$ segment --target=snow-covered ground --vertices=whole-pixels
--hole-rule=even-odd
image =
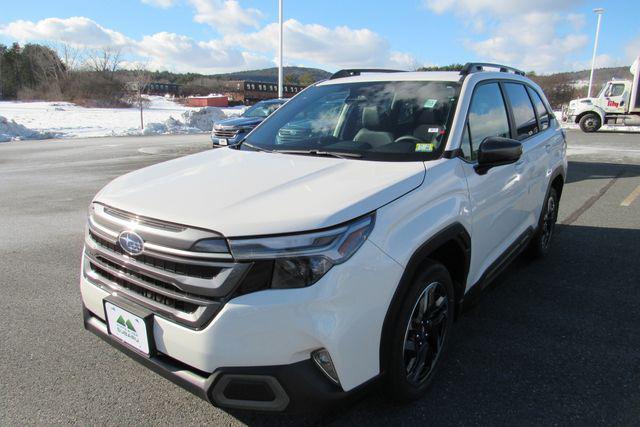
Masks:
[[[140,111],[136,108],[84,108],[71,103],[61,102],[24,102],[0,101],[0,142],[15,139],[39,139],[55,137],[71,138],[147,134],[209,132],[214,121],[241,114],[245,107],[218,108],[214,107],[198,108],[186,107],[168,98],[150,95],[148,107],[144,109],[145,131],[140,131]]]

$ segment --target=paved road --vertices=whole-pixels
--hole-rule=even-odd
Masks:
[[[640,408],[640,197],[632,202],[630,195],[640,184],[640,135],[636,134],[570,132],[570,172],[561,205],[560,222],[550,258],[532,263],[520,260],[503,274],[475,308],[465,314],[455,326],[448,357],[428,394],[419,402],[406,406],[391,405],[374,393],[345,410],[322,419],[228,413],[210,406],[140,366],[82,329],[78,286],[79,264],[87,205],[95,192],[113,177],[137,168],[208,148],[206,135],[0,143],[0,401],[0,425],[57,423],[94,424],[257,424],[263,422],[306,424],[317,422],[377,424],[426,423],[435,425],[472,424],[639,424]]]

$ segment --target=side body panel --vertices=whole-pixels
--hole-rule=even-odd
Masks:
[[[468,190],[464,172],[459,159],[442,159],[424,164],[427,169],[425,179],[421,186],[399,199],[379,209],[376,221],[376,225],[369,239],[405,268],[413,255],[427,240],[452,224],[459,223],[470,233],[471,227],[471,207],[469,203]]]

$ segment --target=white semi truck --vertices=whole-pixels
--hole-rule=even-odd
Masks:
[[[612,80],[606,83],[597,97],[576,99],[569,102],[569,106],[563,112],[563,121],[571,123],[577,123],[583,132],[595,132],[603,125],[640,126],[640,57],[638,57],[631,66],[632,80]]]

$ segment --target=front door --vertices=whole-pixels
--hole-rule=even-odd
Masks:
[[[516,163],[492,168],[486,174],[480,175],[475,170],[477,152],[481,142],[486,138],[492,136],[511,137],[509,121],[502,89],[497,82],[482,83],[475,88],[470,107],[461,147],[463,154],[463,166],[467,180],[471,203],[473,220],[471,262],[468,284],[475,284],[487,269],[527,228],[526,223],[530,208],[527,204],[526,161],[524,157]]]
[[[605,101],[604,108],[607,113],[625,113],[628,107],[629,93],[626,89],[626,86],[623,82],[619,83],[611,82],[605,92]]]

